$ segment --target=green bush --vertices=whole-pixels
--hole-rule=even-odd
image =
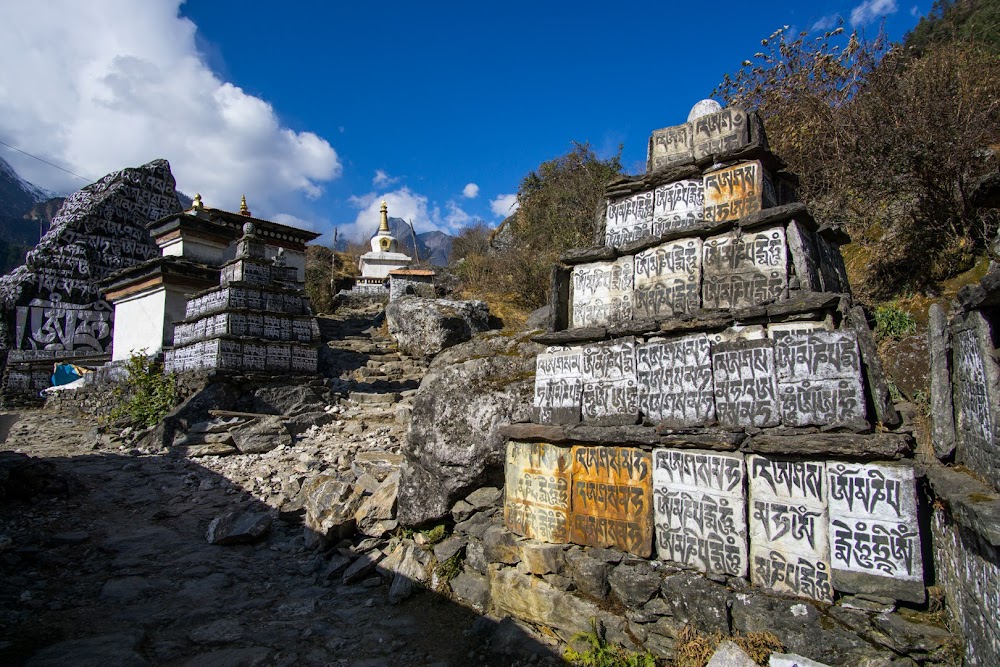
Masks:
[[[657,663],[656,658],[647,651],[640,653],[630,651],[618,645],[609,644],[597,629],[595,620],[591,618],[592,632],[581,632],[573,636],[573,641],[580,642],[586,645],[586,649],[582,652],[568,646],[564,653],[564,658],[573,665],[579,667],[656,667]]]
[[[878,341],[891,340],[899,340],[916,332],[916,323],[912,315],[891,302],[877,307],[874,312],[875,326],[874,335]]]
[[[114,421],[124,418],[136,425],[153,426],[177,404],[178,400],[175,378],[173,374],[164,374],[162,365],[144,355],[145,349],[131,355],[125,365],[126,373],[125,377],[115,388],[113,394],[116,403],[110,412],[110,419]]]

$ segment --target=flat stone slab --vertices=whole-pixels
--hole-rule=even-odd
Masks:
[[[951,516],[959,524],[977,534],[996,548],[1000,548],[1000,494],[968,474],[940,464],[936,463],[916,466],[915,472],[919,475],[925,475],[935,494],[946,502]]]
[[[776,435],[767,433],[751,437],[744,447],[747,451],[763,454],[791,454],[805,456],[827,456],[857,458],[869,460],[878,459],[890,459],[897,460],[911,456],[915,445],[912,435],[904,434],[882,433],[878,434],[824,433],[793,435]]]
[[[610,261],[615,259],[619,256],[617,252],[613,247],[605,246],[596,246],[591,248],[573,249],[569,250],[559,257],[559,261],[564,264],[568,265],[572,265],[602,261]]]
[[[626,426],[604,426],[580,425],[568,426],[527,423],[517,423],[500,427],[500,433],[505,438],[513,440],[535,441],[557,443],[570,443],[636,445],[654,446],[660,442],[660,438],[653,427],[636,425]]]

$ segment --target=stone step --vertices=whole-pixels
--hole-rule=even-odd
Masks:
[[[352,391],[349,395],[349,400],[358,404],[383,404],[387,405],[395,403],[401,398],[399,393],[395,392],[375,393],[371,392]]]

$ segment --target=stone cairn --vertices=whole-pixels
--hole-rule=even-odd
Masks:
[[[242,236],[238,242],[236,258],[222,266],[219,286],[194,295],[187,302],[184,320],[175,326],[173,347],[165,351],[165,371],[174,372],[214,369],[241,372],[315,374],[317,369],[319,331],[295,267],[286,266],[282,251],[272,260],[265,259],[265,243],[256,235],[253,223],[244,223]]]
[[[598,247],[568,252],[554,269],[549,332],[534,339],[550,347],[537,358],[533,423],[507,426],[504,521],[511,532],[545,542],[609,547],[718,577],[744,579],[765,590],[830,603],[838,593],[869,594],[922,604],[926,596],[911,435],[890,430],[899,425],[862,309],[853,306],[839,245],[849,240],[841,230],[817,225],[804,205],[793,202],[796,179],[769,150],[759,118],[738,108],[698,104],[685,124],[652,132],[646,176],[621,178],[608,185]]]
[[[49,386],[54,361],[105,361],[109,358],[113,327],[113,309],[97,288],[98,281],[117,271],[143,262],[160,255],[146,228],[148,223],[181,210],[168,162],[158,159],[141,167],[117,171],[71,195],[57,213],[48,232],[27,255],[25,263],[0,279],[0,297],[3,303],[4,348],[8,351],[4,388],[5,401],[36,397],[39,391]]]

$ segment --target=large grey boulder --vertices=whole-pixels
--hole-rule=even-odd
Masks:
[[[445,351],[434,360],[415,397],[401,472],[397,517],[401,524],[415,526],[446,517],[454,503],[480,486],[501,486],[505,440],[500,433],[500,427],[509,422],[526,420],[531,416],[534,381],[535,357],[543,348],[528,339],[491,333]]]
[[[490,327],[488,306],[482,301],[461,301],[404,296],[391,302],[386,308],[386,319],[389,332],[402,352],[413,357],[432,357],[445,349],[469,340],[476,333],[488,331]]]

